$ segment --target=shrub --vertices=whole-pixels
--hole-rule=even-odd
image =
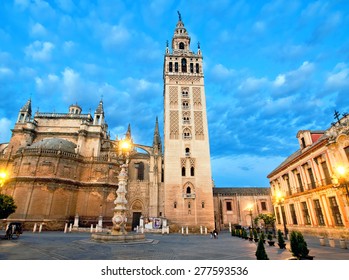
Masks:
[[[10,196],[4,194],[0,194],[0,219],[4,219],[6,218],[13,213],[14,213],[17,207],[14,202],[14,199]]]
[[[286,248],[286,244],[283,237],[281,230],[279,228],[278,233],[278,243],[279,247],[283,249]]]
[[[265,250],[264,243],[262,239],[260,239],[258,243],[257,249],[255,255],[257,258],[257,260],[269,260],[269,259]]]
[[[297,231],[292,231],[290,235],[290,244],[292,255],[298,258],[299,259],[308,256],[309,251],[307,247],[307,244],[301,232]]]

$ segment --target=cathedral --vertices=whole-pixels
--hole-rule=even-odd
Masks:
[[[172,228],[187,226],[193,231],[202,226],[212,230],[214,226],[213,187],[210,162],[209,137],[207,120],[202,52],[198,44],[196,53],[190,49],[190,38],[179,13],[179,18],[173,34],[171,46],[167,44],[164,57],[163,79],[164,83],[164,120],[163,143],[161,138],[157,118],[155,121],[152,147],[133,142],[130,124],[126,133],[125,139],[110,139],[102,100],[97,104],[94,113],[82,114],[82,108],[77,104],[71,105],[65,113],[32,112],[32,101],[28,100],[19,111],[9,143],[0,144],[0,170],[6,171],[7,179],[0,192],[13,196],[17,207],[16,211],[8,219],[29,222],[44,222],[48,229],[59,229],[67,222],[72,222],[77,215],[81,227],[95,223],[101,217],[105,226],[111,225],[118,186],[118,177],[122,164],[127,162],[128,175],[127,190],[127,226],[133,229],[140,224],[140,220],[150,221],[154,219],[165,221]],[[128,140],[132,148],[125,153],[120,145],[122,140]]]

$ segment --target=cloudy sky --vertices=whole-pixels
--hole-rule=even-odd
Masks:
[[[182,19],[192,40],[191,49],[196,52],[199,41],[204,58],[204,67],[213,177],[217,187],[232,186],[268,186],[267,175],[289,155],[298,149],[297,132],[303,129],[315,130],[328,128],[333,120],[333,113],[335,109],[342,113],[349,112],[349,4],[348,0],[318,1],[277,0],[273,1],[223,0],[202,1],[196,0],[154,0],[150,1],[132,0],[8,0],[0,2],[0,143],[8,142],[19,110],[28,99],[32,99],[33,111],[66,113],[70,104],[77,103],[83,108],[83,113],[94,112],[102,97],[112,139],[123,136],[130,122],[135,142],[151,146],[155,119],[158,115],[161,131],[163,127],[163,88],[162,71],[166,40],[171,41],[178,18],[177,11],[181,11]]]

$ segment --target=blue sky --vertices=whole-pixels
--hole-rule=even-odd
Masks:
[[[69,104],[78,103],[83,109],[83,113],[94,112],[102,96],[111,138],[123,136],[130,122],[135,142],[151,146],[155,117],[159,117],[161,132],[163,128],[163,88],[162,71],[166,40],[171,41],[178,18],[177,11],[181,11],[182,19],[191,37],[191,49],[196,52],[199,41],[203,54],[213,179],[218,187],[233,186],[268,186],[267,175],[289,155],[298,149],[297,132],[304,129],[316,130],[328,128],[333,120],[333,113],[335,109],[342,113],[349,112],[349,1],[291,1],[287,0],[263,1],[233,1],[225,0],[201,1],[155,0],[151,1],[131,0],[51,0],[9,0],[0,2],[0,90],[1,94],[0,111],[0,143],[8,142],[19,110],[28,99],[32,99],[33,111],[48,112],[67,112]]]

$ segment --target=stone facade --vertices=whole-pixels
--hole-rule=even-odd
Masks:
[[[349,117],[345,115],[328,129],[323,131],[317,131],[303,130],[298,132],[297,137],[300,145],[300,149],[291,155],[274,170],[268,176],[270,183],[273,202],[277,220],[277,224],[280,229],[284,230],[285,223],[288,230],[297,230],[316,235],[339,237],[349,236],[348,232],[349,226],[349,194],[348,190],[349,168],[349,133],[348,129],[349,123]],[[339,171],[345,171],[342,175]]]
[[[230,226],[237,225],[248,227],[252,225],[254,218],[261,214],[273,214],[273,207],[270,194],[270,187],[233,187],[229,188],[213,188],[215,219],[215,227],[218,229],[226,229]]]
[[[120,165],[124,160],[124,156],[120,151],[119,140],[111,140],[108,134],[104,117],[103,102],[99,103],[94,115],[81,113],[82,109],[77,105],[70,106],[68,113],[43,113],[37,112],[31,117],[31,100],[29,100],[20,111],[9,143],[1,145],[0,156],[0,169],[7,172],[8,178],[1,192],[13,196],[18,207],[15,213],[10,216],[11,219],[30,221],[53,221],[58,224],[73,220],[75,216],[79,216],[80,226],[96,223],[99,216],[103,217],[106,226],[111,222],[118,183],[118,175],[120,171]],[[162,216],[163,208],[159,201],[162,197],[163,187],[161,181],[161,141],[158,131],[158,123],[156,119],[153,146],[133,145],[134,149],[129,153],[129,181],[127,198],[129,203],[128,224],[133,227],[138,225],[140,216],[149,217]],[[125,136],[132,142],[130,126]],[[137,151],[144,150],[143,154]]]
[[[194,228],[204,226],[211,230],[214,226],[212,187],[213,188],[210,162],[209,139],[206,110],[203,64],[203,58],[199,44],[196,54],[190,48],[190,37],[180,16],[172,39],[171,49],[167,46],[165,53],[163,78],[164,78],[164,179],[165,210],[166,216],[173,223]]]

